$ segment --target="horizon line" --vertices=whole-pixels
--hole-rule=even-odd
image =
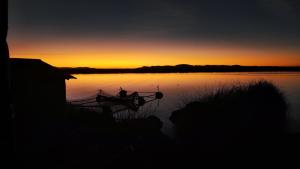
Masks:
[[[73,67],[64,67],[66,66],[60,67],[56,67],[59,68],[78,68],[95,69],[104,69],[102,70],[111,69],[121,69],[119,70],[126,69],[136,69],[146,67],[165,67],[169,66],[174,67],[182,65],[191,66],[232,66],[249,67],[292,67],[290,68],[300,67],[300,65],[294,66],[296,65],[286,66],[288,65],[283,66],[277,65],[241,65],[235,64],[225,65],[221,64],[217,65],[213,64],[198,65],[186,64],[177,64],[175,65],[154,65],[148,66],[132,67],[130,68],[129,66],[128,68],[124,67],[118,67],[120,68],[114,67],[110,68],[98,67],[79,66]]]

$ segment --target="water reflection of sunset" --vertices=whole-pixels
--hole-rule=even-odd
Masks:
[[[237,83],[245,83],[264,79],[272,82],[280,88],[285,94],[288,100],[291,105],[290,114],[289,113],[290,118],[295,120],[290,124],[296,126],[300,120],[300,114],[298,113],[300,109],[299,101],[300,97],[300,73],[266,73],[249,73],[245,72],[243,73],[167,73],[163,74],[159,73],[155,74],[101,74],[74,75],[77,79],[67,81],[67,99],[72,100],[94,95],[101,89],[105,92],[114,95],[118,93],[120,87],[129,91],[129,92],[136,91],[157,91],[157,85],[164,94],[164,98],[160,102],[156,115],[164,121],[165,125],[164,131],[171,125],[168,119],[172,111],[176,109],[182,104],[213,90],[219,87],[230,86]]]
[[[300,78],[299,73],[248,73],[243,73],[175,73],[155,74],[151,73],[147,74],[102,74],[74,75],[78,79],[67,81],[67,94],[69,99],[74,99],[81,96],[95,93],[100,89],[104,89],[110,93],[117,93],[120,87],[130,90],[145,91],[155,91],[158,84],[162,90],[177,90],[181,92],[187,92],[186,90],[190,91],[191,94],[200,89],[204,87],[215,87],[220,85],[233,84],[237,82],[240,83],[245,83],[251,81],[260,80],[264,79],[269,80],[279,85],[284,88],[288,86],[294,89],[293,85]],[[183,90],[178,90],[182,88]]]

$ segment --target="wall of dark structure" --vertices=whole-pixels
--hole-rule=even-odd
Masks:
[[[13,101],[16,107],[22,110],[31,110],[39,112],[42,112],[46,110],[55,110],[60,107],[64,105],[66,101],[66,97],[65,80],[63,76],[54,74],[52,75],[47,74],[48,71],[35,69],[31,70],[24,68],[17,68],[19,67],[11,64],[12,80],[12,87]]]
[[[14,145],[14,139],[12,119],[10,105],[9,84],[8,67],[8,63],[9,53],[7,44],[6,39],[7,35],[8,19],[8,0],[1,0],[0,3],[0,94],[0,114],[1,124],[0,128],[3,130],[1,134],[1,150],[0,150],[2,157],[5,157],[4,163],[0,164],[4,166],[0,168],[4,168],[8,163],[10,168],[14,168],[13,163],[9,162],[13,159]]]

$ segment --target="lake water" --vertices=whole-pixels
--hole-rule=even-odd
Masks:
[[[146,105],[136,114],[148,114],[155,115],[161,119],[164,123],[163,131],[166,133],[172,133],[172,124],[169,120],[171,113],[193,99],[213,90],[219,87],[228,86],[238,83],[245,83],[260,80],[267,80],[272,82],[280,88],[284,93],[290,106],[288,114],[289,120],[290,131],[295,132],[300,132],[300,72],[266,72],[260,73],[256,72],[244,73],[165,73],[161,74],[157,73],[141,74],[81,74],[73,75],[78,79],[71,79],[66,82],[67,90],[67,99],[70,100],[78,99],[94,95],[101,89],[106,92],[114,95],[118,93],[120,87],[129,91],[157,91],[157,85],[164,94],[163,98],[159,103],[159,107],[157,102],[152,102]]]

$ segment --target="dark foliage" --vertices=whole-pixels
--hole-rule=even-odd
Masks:
[[[291,137],[286,131],[287,104],[284,95],[272,83],[265,81],[260,81],[245,85],[236,85],[230,88],[222,88],[213,93],[200,98],[199,100],[189,103],[183,108],[174,112],[169,119],[175,124],[178,138],[182,146],[192,151],[196,150],[205,154],[222,154],[224,155],[235,154],[235,156],[243,156],[262,157],[266,155],[283,155],[278,152],[287,152],[291,150],[286,144]]]
[[[111,114],[101,114],[88,110],[75,108],[70,105],[63,107],[50,107],[46,110],[40,112],[26,111],[27,116],[18,120],[18,165],[21,169],[22,167],[37,168],[89,168],[131,166],[141,166],[146,165],[151,166],[156,163],[149,163],[149,160],[159,160],[159,156],[163,152],[162,147],[166,147],[170,145],[170,141],[166,136],[161,133],[162,122],[157,117],[151,116],[143,118],[116,121]]]

